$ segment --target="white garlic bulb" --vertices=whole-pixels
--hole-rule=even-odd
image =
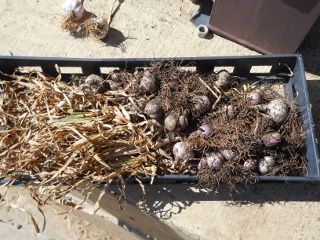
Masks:
[[[98,21],[97,22],[101,24],[102,22],[103,24],[103,25],[99,30],[99,32],[95,34],[95,37],[99,39],[101,39],[105,38],[108,32],[109,32],[109,28],[110,28],[107,20],[105,19],[100,18],[96,20]]]
[[[259,172],[264,175],[268,173],[273,169],[274,165],[274,158],[271,156],[265,156],[264,158],[259,160],[259,166],[258,164]]]
[[[219,151],[227,161],[232,161],[237,162],[239,160],[239,156],[238,155],[237,156],[235,152],[230,149],[223,149]]]
[[[82,17],[84,12],[84,8],[82,4],[77,0],[65,0],[62,5],[62,10],[65,16],[66,16],[72,12],[74,16],[74,20],[80,20]]]

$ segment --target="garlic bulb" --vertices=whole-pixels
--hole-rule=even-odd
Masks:
[[[93,74],[89,75],[85,80],[85,83],[89,85],[89,86],[93,92],[97,92],[98,90],[102,85],[104,81],[104,79],[103,78],[95,74]]]
[[[103,27],[99,27],[99,30],[95,35],[96,38],[101,40],[102,39],[106,37],[108,32],[109,32],[110,26],[109,28],[109,24],[107,20],[102,18],[98,18],[97,21],[98,25]]]
[[[282,136],[279,132],[270,132],[272,133],[268,133],[263,136],[262,139],[263,142],[266,147],[271,148],[276,146],[281,142]]]
[[[188,160],[189,158],[193,158],[195,156],[193,151],[188,149],[189,147],[188,143],[184,142],[177,142],[173,147],[173,154],[175,159],[175,163],[178,163],[179,161]]]
[[[210,152],[205,155],[207,155],[206,157],[202,157],[199,163],[198,164],[198,169],[200,170],[201,168],[206,166],[214,170],[218,170],[217,171],[222,167],[224,160],[224,158],[222,154],[218,152]]]
[[[66,16],[71,13],[73,14],[73,19],[75,20],[79,20],[83,17],[84,9],[83,5],[77,0],[65,0],[62,5],[62,10],[65,16]]]
[[[270,117],[277,123],[282,123],[287,116],[289,111],[289,108],[287,104],[284,100],[280,99],[275,99],[268,104],[268,110],[267,112]]]
[[[248,99],[251,106],[252,106],[256,105],[261,104],[263,96],[263,94],[261,90],[256,90],[251,92],[247,95],[247,99]]]
[[[264,175],[270,172],[274,167],[274,158],[271,156],[265,156],[264,158],[259,160],[259,166],[258,164],[259,172]]]
[[[230,149],[223,149],[219,151],[227,161],[232,161],[237,162],[239,160],[239,156],[233,151]]]
[[[210,126],[206,124],[201,126],[200,126],[197,131],[197,135],[204,139],[209,139],[207,138],[211,137],[212,133],[212,130]]]
[[[171,113],[165,118],[164,123],[165,127],[170,131],[175,131],[180,132],[186,129],[188,125],[188,120],[187,116],[183,115],[179,115],[176,113]]]
[[[204,95],[200,96],[197,96],[193,97],[192,102],[197,113],[200,113],[198,114],[202,115],[208,112],[211,108],[211,103],[208,97]]]
[[[140,81],[139,88],[140,92],[143,93],[156,93],[158,89],[157,83],[155,78],[153,74],[149,71],[145,71]]]
[[[160,100],[157,98],[150,100],[146,105],[144,109],[144,113],[148,115],[149,117],[160,121],[164,113],[162,108]]]
[[[265,111],[272,119],[276,124],[279,124],[283,122],[288,115],[289,113],[289,107],[285,100],[281,99],[276,99],[269,102],[270,103],[260,106],[259,107],[259,108]]]
[[[221,71],[217,73],[217,79],[216,84],[221,88],[226,91],[229,90],[229,89],[231,85],[232,79],[230,73],[226,70],[221,70]]]

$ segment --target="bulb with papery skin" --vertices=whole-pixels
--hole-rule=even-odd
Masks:
[[[211,108],[211,103],[208,97],[204,95],[202,96],[195,96],[192,100],[193,105],[195,110],[201,115],[202,115],[208,112]]]
[[[206,157],[202,157],[199,164],[198,163],[198,167],[202,167],[206,166],[214,170],[221,170],[219,169],[223,166],[224,158],[222,154],[218,152],[210,152],[206,154]]]
[[[177,113],[171,113],[165,118],[164,123],[165,127],[170,131],[172,132],[175,131],[180,132],[186,129],[188,125],[188,120],[187,116],[183,115],[183,114],[179,116]]]
[[[148,94],[156,93],[158,89],[158,88],[155,77],[154,76],[150,71],[145,71],[143,75],[140,80],[139,89],[141,93],[150,93]]]
[[[226,91],[226,90],[230,90],[228,89],[230,88],[232,79],[230,74],[229,72],[225,70],[221,70],[219,73],[218,71],[216,85],[217,85],[221,88]]]
[[[212,134],[212,130],[210,126],[206,124],[201,126],[200,126],[197,131],[197,133],[200,137],[204,139],[208,139]]]
[[[100,30],[94,35],[97,39],[101,39],[100,40],[106,37],[108,33],[110,28],[109,24],[107,20],[102,18],[98,18],[97,21],[97,22],[100,26],[102,23],[102,27],[98,29]]]
[[[62,10],[65,16],[66,16],[72,12],[73,14],[73,19],[75,20],[79,20],[83,17],[84,9],[83,5],[77,0],[65,0],[62,5]]]
[[[264,158],[259,160],[259,164],[258,166],[259,172],[263,175],[267,174],[271,171],[273,170],[274,166],[274,158],[271,156],[265,156]]]
[[[238,155],[236,155],[236,153],[230,149],[223,149],[219,151],[227,161],[233,161],[237,162],[239,159]]]
[[[283,122],[288,115],[289,113],[289,108],[287,103],[282,99],[276,99],[271,101],[267,104],[254,106],[261,110],[265,111],[268,116],[277,124],[283,123]]]
[[[207,159],[205,158],[201,158],[197,166],[197,169],[200,170],[204,167],[207,166]]]
[[[157,120],[160,121],[163,116],[163,112],[164,114],[162,107],[158,98],[157,98],[150,100],[146,105],[144,109],[144,113],[148,115],[149,117]]]
[[[248,99],[251,106],[252,106],[256,105],[261,104],[262,100],[262,98],[263,94],[261,90],[256,90],[251,92],[247,95],[247,99]]]
[[[275,147],[281,142],[282,136],[279,132],[271,132],[273,133],[268,133],[263,136],[262,139],[263,142],[266,147],[271,148]]]
[[[237,113],[236,109],[237,108],[232,105],[224,105],[223,108],[222,108],[225,114],[232,119],[233,118],[235,118]]]
[[[189,158],[193,158],[195,156],[193,151],[188,149],[189,147],[188,143],[184,142],[177,142],[173,147],[173,154],[175,159],[175,163],[180,162],[178,161],[188,160]]]

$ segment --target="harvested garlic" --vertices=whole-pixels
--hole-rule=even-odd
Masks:
[[[265,146],[269,148],[275,147],[281,142],[282,136],[279,132],[273,132],[265,134],[262,138],[262,140]]]
[[[273,170],[275,162],[273,157],[271,156],[265,156],[264,158],[259,160],[259,166],[258,164],[259,172],[264,175],[269,173],[269,172]]]
[[[86,20],[85,24],[86,34],[87,36],[91,35],[100,40],[106,37],[110,27],[109,26],[108,20],[104,18],[91,18],[87,20]]]
[[[95,35],[96,38],[101,40],[102,39],[106,37],[108,33],[110,28],[109,25],[108,21],[107,20],[102,18],[98,18],[97,21],[98,24],[100,25],[99,30]]]
[[[70,14],[72,14],[72,18],[75,20],[79,20],[83,17],[84,9],[83,5],[77,0],[65,0],[62,5],[62,9],[65,16],[67,16]]]

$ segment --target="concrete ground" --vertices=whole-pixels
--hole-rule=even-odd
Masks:
[[[233,42],[212,34],[205,39],[199,38],[195,35],[195,28],[189,19],[198,11],[199,6],[194,4],[189,0],[120,0],[107,39],[99,41],[81,36],[73,36],[61,29],[62,14],[61,9],[62,0],[45,1],[41,0],[18,1],[0,0],[0,55],[60,57],[106,58],[157,57],[233,56],[254,55],[259,54]],[[238,188],[238,193],[231,194],[222,186],[217,193],[208,193],[200,191],[191,184],[174,184],[147,186],[147,194],[148,212],[178,231],[182,238],[209,239],[318,239],[320,234],[320,185],[316,183],[267,183]],[[21,199],[16,200],[10,205],[3,203],[0,209],[0,239],[7,239],[91,239],[133,239],[133,235],[118,226],[124,226],[119,219],[124,212],[111,214],[105,213],[100,215],[101,221],[79,214],[57,215],[56,212],[62,210],[57,206],[49,206],[45,212],[48,220],[46,230],[37,235],[27,213],[29,209],[39,223],[43,219],[26,195]],[[320,58],[320,22],[318,21],[303,44],[298,51],[304,59],[312,110],[317,136],[320,136],[319,120]],[[113,1],[85,0],[84,5],[87,11],[86,17],[93,13],[99,16],[108,16]],[[128,199],[133,202],[139,199],[140,186],[132,185],[127,187]],[[138,234],[136,238],[151,238],[151,236]],[[5,200],[12,200],[14,193]],[[150,223],[158,224],[154,218]],[[139,222],[139,218],[132,221]]]

